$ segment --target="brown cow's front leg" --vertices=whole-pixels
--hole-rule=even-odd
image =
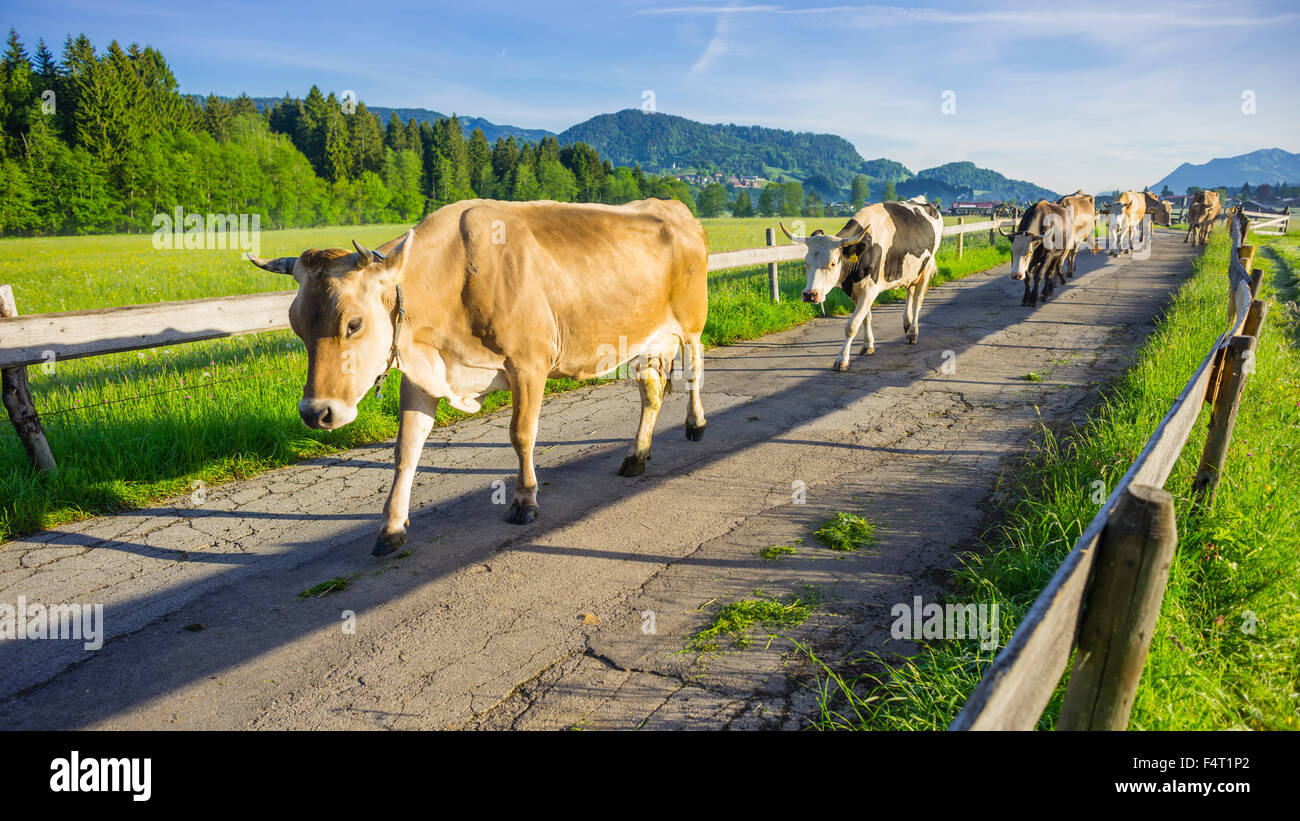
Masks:
[[[400,421],[395,453],[395,474],[392,488],[384,509],[384,522],[372,552],[376,556],[388,555],[406,542],[409,519],[410,495],[414,478],[424,446],[433,424],[439,399],[428,395],[403,375],[400,392]]]
[[[666,380],[661,369],[662,365],[657,356],[647,355],[638,369],[637,375],[641,402],[641,416],[637,434],[630,451],[619,468],[618,475],[629,477],[641,475],[645,470],[646,463],[650,458],[653,432],[658,413],[661,407]]]
[[[519,469],[512,502],[505,519],[508,523],[525,524],[532,522],[539,512],[537,500],[537,482],[534,470],[533,453],[545,383],[545,373],[530,373],[507,366],[512,392],[512,415],[510,431],[510,438],[519,460]]]

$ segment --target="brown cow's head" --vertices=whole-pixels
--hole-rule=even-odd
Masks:
[[[354,242],[355,254],[342,249],[308,250],[298,256],[267,260],[249,256],[249,260],[264,270],[292,275],[299,285],[298,294],[290,308],[290,326],[304,342],[308,356],[308,371],[299,412],[306,426],[326,430],[338,428],[356,419],[358,402],[386,371],[395,337],[395,294],[413,245],[413,232],[409,232],[403,242],[385,257]]]
[[[1160,201],[1149,208],[1155,224],[1167,227],[1172,226],[1172,207],[1171,203],[1164,201]]]

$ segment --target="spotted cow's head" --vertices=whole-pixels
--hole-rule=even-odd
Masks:
[[[794,235],[781,224],[781,229],[792,242],[805,244],[806,287],[802,293],[803,301],[815,304],[822,304],[831,290],[842,282],[845,275],[846,247],[860,244],[869,240],[869,229],[856,227],[856,222],[850,222],[855,229],[852,236],[829,236],[819,229],[806,237]]]
[[[357,403],[387,370],[396,334],[395,286],[399,284],[413,244],[413,232],[409,232],[403,242],[385,256],[354,242],[355,253],[343,249],[309,250],[296,257],[285,257],[269,260],[248,256],[250,262],[265,270],[293,276],[300,288],[289,310],[290,326],[305,344],[308,357],[307,376],[298,410],[303,421],[309,427],[326,430],[342,427],[357,418]]]
[[[999,233],[1011,240],[1011,249],[1012,259],[1010,271],[1010,277],[1014,280],[1023,280],[1027,275],[1036,252],[1041,249],[1045,236],[1028,230],[1019,230],[1012,232],[999,228]]]
[[[1034,261],[1040,258],[1049,250],[1058,250],[1066,247],[1065,239],[1067,234],[1069,221],[1053,211],[1044,215],[1042,222],[1042,233],[1036,233],[1032,230],[1018,230],[1012,233],[999,228],[999,233],[1011,240],[1012,261],[1009,276],[1014,280],[1023,280],[1028,274]]]

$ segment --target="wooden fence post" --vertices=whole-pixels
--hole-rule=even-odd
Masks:
[[[957,233],[957,255],[959,259],[961,258],[963,253],[964,237],[964,233]],[[964,217],[959,216],[957,219],[957,225],[963,225],[965,221]]]
[[[1256,299],[1252,301],[1242,328],[1242,335],[1247,336],[1258,337],[1259,333],[1267,314],[1268,304],[1262,300]]]
[[[779,292],[778,269],[778,263],[769,263],[768,270],[770,299],[774,302],[779,302],[780,296]],[[775,233],[775,229],[769,227],[766,230],[766,244],[770,247],[776,245]]]
[[[1257,340],[1255,336],[1237,335],[1228,342],[1219,374],[1220,383],[1213,404],[1210,429],[1192,489],[1198,504],[1208,506],[1213,504],[1240,402],[1246,376],[1252,365]]]
[[[1248,272],[1252,270],[1253,259],[1255,251],[1255,246],[1243,244],[1238,248],[1238,257],[1241,261],[1244,268]],[[1244,233],[1242,237],[1243,243],[1245,238]]]
[[[1162,601],[1177,537],[1177,528],[1172,494],[1150,485],[1130,485],[1117,503],[1108,520],[1099,543],[1079,634],[1075,662],[1056,728],[1063,730],[1125,730]]]
[[[31,396],[25,365],[0,370],[0,392],[14,428],[31,463],[42,472],[51,473],[57,471],[57,464],[53,456]],[[0,285],[0,318],[16,317],[18,313],[11,285]]]
[[[996,243],[996,231],[1000,223],[999,219],[995,213],[992,219],[993,224],[989,231],[989,247],[995,247]]]

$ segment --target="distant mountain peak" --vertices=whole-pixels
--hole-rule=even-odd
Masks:
[[[1246,182],[1252,185],[1300,182],[1300,155],[1274,147],[1260,149],[1232,157],[1216,158],[1200,164],[1184,162],[1167,176],[1150,186],[1151,191],[1161,191],[1166,186],[1177,194],[1182,194],[1191,186],[1202,188],[1236,187]]]

